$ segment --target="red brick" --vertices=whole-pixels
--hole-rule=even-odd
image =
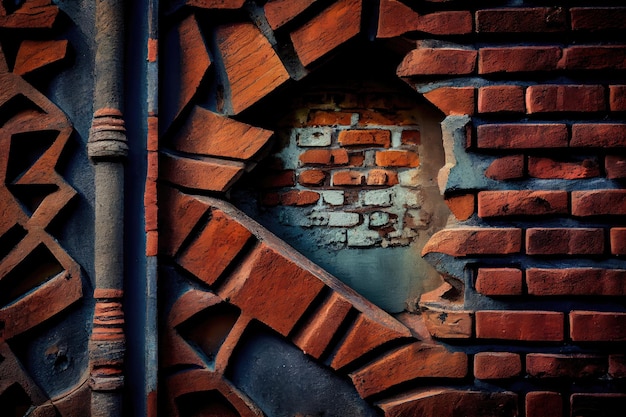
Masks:
[[[499,158],[492,162],[485,172],[486,177],[499,181],[519,179],[523,178],[525,174],[524,161],[524,155],[518,154],[520,155],[512,155]]]
[[[543,8],[510,8],[488,9],[478,10],[476,13],[476,31],[480,33],[519,33],[524,32],[529,33],[562,31],[566,29],[566,11],[561,7],[547,7]]]
[[[475,195],[471,193],[466,194],[454,196],[449,197],[444,200],[446,204],[450,210],[457,220],[462,221],[468,220],[475,212]]]
[[[529,376],[539,378],[597,378],[606,374],[608,369],[607,357],[578,354],[567,355],[553,354],[528,354],[526,357],[526,371]]]
[[[502,379],[515,377],[521,374],[522,368],[521,359],[519,354],[504,352],[479,352],[474,357],[474,374],[477,379]]]
[[[182,244],[197,224],[200,219],[208,210],[208,205],[171,187],[161,186],[159,190],[158,212],[159,218],[158,224],[160,236],[159,243],[159,252],[167,256],[174,256]]]
[[[529,228],[526,233],[526,253],[530,255],[598,255],[604,253],[604,229],[592,228]]]
[[[426,307],[422,306],[421,317],[428,331],[432,337],[442,339],[468,339],[472,337],[473,333],[473,312],[469,311],[460,311]]]
[[[537,85],[528,87],[526,91],[526,98],[528,113],[555,112],[597,112],[606,110],[604,86],[598,85]]]
[[[569,135],[566,124],[546,124],[491,124],[478,126],[477,131],[477,144],[479,148],[512,149],[553,148],[567,147]]]
[[[527,393],[525,400],[526,417],[563,417],[563,399],[560,393],[556,392],[536,391]]]
[[[609,106],[611,111],[626,111],[626,85],[611,85],[609,88],[610,93],[609,96]]]
[[[337,186],[358,186],[363,184],[364,175],[360,171],[348,170],[343,171],[338,171],[332,174],[332,185]]]
[[[325,285],[321,280],[295,261],[286,257],[266,243],[260,243],[233,273],[230,278],[218,291],[220,296],[241,309],[242,314],[260,321],[284,336],[288,334]]]
[[[4,12],[0,17],[0,27],[13,29],[17,28],[22,29],[48,29],[52,28],[59,14],[59,7],[52,4],[52,1],[30,1],[15,3],[20,5],[19,10],[13,13],[8,13]]]
[[[364,163],[365,158],[363,153],[353,153],[353,152],[348,155],[349,159],[348,160],[348,165],[352,167],[359,167],[363,166],[363,161]]]
[[[471,74],[475,72],[476,64],[477,51],[469,49],[441,48],[435,48],[419,47],[407,54],[397,69],[397,75],[400,77],[407,77],[421,75],[460,75]]]
[[[438,108],[446,115],[473,115],[474,111],[476,91],[475,87],[440,87],[422,95]]]
[[[478,292],[488,296],[500,296],[521,295],[523,286],[522,270],[514,268],[479,268],[477,274],[475,287]]]
[[[293,170],[284,170],[277,172],[272,172],[266,175],[259,179],[260,186],[263,188],[277,188],[295,186],[295,175]]]
[[[626,215],[626,190],[619,189],[615,190],[609,190],[572,191],[572,215],[577,216],[613,215]]]
[[[605,168],[608,179],[621,179],[626,178],[626,157],[624,157],[613,155],[607,155],[605,158]]]
[[[528,161],[528,173],[530,177],[545,179],[578,179],[599,177],[600,173],[600,169],[597,160],[593,159],[587,159],[580,161],[561,161],[550,158],[529,156]]]
[[[448,417],[459,416],[468,417],[511,417],[518,416],[517,394],[508,391],[502,392],[455,390],[444,388],[431,388],[414,391],[376,404],[383,410],[386,417],[400,417],[419,416]]]
[[[242,7],[245,0],[186,0],[186,4],[190,6],[209,9],[237,9]]]
[[[392,171],[379,169],[374,169],[368,172],[367,177],[366,184],[372,186],[392,186],[398,184],[398,177],[397,173]]]
[[[415,124],[415,122],[407,118],[405,118],[403,114],[399,112],[372,110],[358,110],[359,117],[357,126],[398,126]]]
[[[483,218],[492,217],[515,216],[536,216],[552,214],[564,214],[568,213],[568,195],[566,191],[528,190],[505,190],[501,191],[484,191],[478,193],[478,216]]]
[[[541,296],[559,295],[598,296],[622,296],[626,295],[626,271],[618,269],[581,268],[549,269],[531,268],[526,271],[526,279],[529,294]]]
[[[421,144],[421,132],[418,130],[403,130],[401,134],[401,140],[402,144],[417,145]]]
[[[348,130],[340,131],[338,137],[338,142],[343,146],[375,146],[388,148],[391,143],[391,133],[389,130],[371,129],[365,130]]]
[[[68,50],[68,40],[23,40],[20,45],[14,63],[13,73],[20,75],[24,75],[54,63],[60,62],[66,57]]]
[[[404,382],[419,378],[462,378],[467,375],[468,367],[468,362],[466,354],[461,352],[451,352],[440,345],[427,344],[423,342],[416,342],[392,352],[350,375],[352,381],[360,396],[366,398]]]
[[[479,52],[478,61],[478,74],[488,74],[502,72],[525,72],[552,71],[556,70],[562,53],[561,48],[554,46],[517,46],[519,47],[481,48]]]
[[[302,153],[299,158],[300,162],[305,165],[346,165],[349,161],[348,152],[344,149],[334,149],[330,150],[324,149],[311,149]]]
[[[626,29],[626,8],[622,7],[575,7],[570,9],[571,17],[571,25],[573,30],[595,31],[606,30],[621,30]]]
[[[230,86],[232,113],[237,114],[254,104],[288,80],[290,76],[268,40],[253,23],[233,23],[217,27],[216,34],[217,45],[222,56],[223,65],[227,75]]]
[[[325,182],[326,176],[325,172],[320,170],[307,170],[301,172],[298,177],[298,183],[302,185],[309,186],[320,186]]]
[[[484,113],[507,112],[526,112],[525,101],[525,90],[523,86],[504,85],[500,86],[489,86],[478,88],[478,113]]]
[[[530,341],[559,341],[563,340],[564,332],[564,317],[563,313],[542,311],[478,311],[476,314],[476,338],[487,339],[511,340]]]
[[[626,46],[620,45],[598,45],[594,46],[572,46],[564,49],[562,58],[559,64],[559,69],[576,70],[608,70],[613,71],[626,69]]]
[[[375,157],[376,165],[384,167],[417,167],[419,164],[419,156],[416,152],[405,150],[390,150],[386,151],[377,151]]]
[[[361,25],[361,0],[341,0],[328,7],[303,26],[291,33],[291,39],[295,50],[303,65],[307,66],[360,33]]]
[[[570,314],[570,336],[573,341],[578,342],[583,342],[602,341],[611,342],[626,341],[626,313],[610,312],[582,311],[572,311]]]
[[[348,126],[351,125],[352,116],[352,112],[330,111],[317,110],[309,112],[308,118],[307,125],[312,126],[331,126],[344,125]]]
[[[626,228],[622,227],[614,227],[616,228],[611,228],[610,233],[610,237],[611,253],[614,255],[626,255]]]
[[[395,0],[382,0],[380,4],[377,38],[392,38],[403,34],[407,32],[418,31],[438,35],[444,35],[467,34],[472,32],[472,20],[471,13],[464,11],[450,11],[438,12],[422,15],[417,13],[407,6],[400,2]]]
[[[572,125],[572,137],[570,142],[570,146],[575,147],[626,147],[626,124],[616,123],[602,123],[598,124],[588,123],[577,123]]]
[[[570,396],[570,408],[571,416],[594,417],[622,417],[623,412],[626,408],[626,394],[622,393],[577,393]]]
[[[445,229],[440,231],[433,235],[424,247],[422,252],[422,256],[432,252],[442,253],[457,257],[477,255],[502,255],[519,253],[521,249],[521,229],[513,228],[490,228],[462,227],[454,229]]]
[[[626,378],[626,355],[620,354],[614,355],[609,355],[609,369],[608,373],[611,378]]]
[[[201,160],[181,157],[165,154],[161,154],[161,159],[159,163],[160,173],[161,178],[183,187],[208,191],[226,192],[244,172],[244,167],[243,163],[234,161],[217,159]]]
[[[315,204],[320,198],[320,194],[316,192],[305,190],[291,190],[280,195],[281,204],[291,206],[303,206]]]
[[[364,314],[359,314],[354,324],[342,342],[331,362],[330,366],[334,369],[340,369],[351,363],[379,346],[390,341],[410,336],[410,331],[398,322],[394,320],[391,322],[386,322],[389,316],[383,318]]]
[[[274,30],[288,22],[298,15],[317,0],[271,0],[266,3],[264,7],[265,16],[270,26]]]
[[[246,228],[219,210],[212,210],[210,220],[197,237],[177,258],[178,264],[209,285],[213,285],[250,239],[253,235]]]
[[[301,330],[294,336],[293,340],[296,345],[307,354],[312,356],[318,358],[322,355],[348,314],[352,306],[351,303],[339,295],[335,291],[332,294],[314,314]]]

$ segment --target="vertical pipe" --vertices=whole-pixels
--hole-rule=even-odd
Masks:
[[[122,390],[124,386],[123,365],[125,351],[124,318],[122,307],[124,268],[123,258],[124,202],[124,163],[128,154],[128,150],[122,110],[123,94],[123,73],[124,7],[123,0],[96,0],[96,42],[95,67],[94,111],[87,148],[89,157],[94,165],[95,181],[95,307],[93,321],[93,329],[89,344],[91,401],[91,417],[118,417],[122,415]]]

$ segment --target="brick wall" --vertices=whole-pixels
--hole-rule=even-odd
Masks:
[[[389,316],[353,298],[347,298],[359,316],[332,313],[346,294],[322,273],[290,288],[311,303],[300,319],[289,316],[289,330],[275,313],[240,295],[237,306],[296,343],[304,352],[314,344],[312,334],[325,334],[323,346],[314,346],[322,363],[351,380],[359,395],[391,417],[410,414],[488,416],[619,416],[625,405],[626,271],[624,243],[626,223],[624,90],[626,10],[619,2],[493,2],[417,1],[380,0],[377,10],[365,1],[343,0],[331,3],[299,2],[299,7],[286,7],[284,1],[270,1],[253,11],[263,24],[217,25],[217,52],[225,59],[215,69],[228,84],[214,101],[214,112],[251,121],[271,93],[314,72],[336,51],[372,41],[398,53],[396,74],[446,115],[440,126],[445,159],[436,181],[454,217],[425,244],[422,255],[441,273],[440,287],[421,296],[418,314],[398,314],[404,333]],[[386,182],[397,173],[400,188],[402,170],[415,168],[407,157],[404,169],[381,165],[377,157],[393,150],[416,151],[402,141],[402,133],[420,130],[394,127],[387,142],[384,125],[358,126],[362,116],[355,107],[347,119],[295,127],[292,147],[297,165],[286,166],[285,187],[264,202],[283,208],[303,203],[324,204],[322,189],[353,194],[390,190],[389,185],[368,185],[372,170],[384,170]],[[240,268],[232,245],[214,237],[187,241],[188,247],[170,254],[185,269],[214,287],[218,295],[228,298],[252,287],[262,294],[261,278],[249,283],[240,272],[262,264],[257,253]],[[234,174],[218,183],[200,175],[182,179],[175,169],[191,162],[178,155],[169,157],[162,179],[187,191],[228,191]],[[211,249],[228,259],[227,276],[214,275],[192,255]],[[333,295],[319,299],[309,291],[316,278],[332,288]],[[265,53],[264,72],[272,76],[257,85],[256,54]],[[307,272],[314,269],[286,249],[275,251]],[[252,232],[261,243],[267,239],[234,213],[229,220]],[[220,173],[234,172],[233,156],[224,158]],[[375,127],[365,137],[376,145],[349,146]],[[256,159],[237,155],[240,170]],[[361,225],[369,224],[362,210],[356,210]],[[302,146],[305,137],[322,146]],[[332,336],[321,331],[332,321]],[[342,116],[344,108],[332,108],[334,116]],[[203,230],[218,229],[212,219]],[[196,155],[220,156],[196,149]],[[268,272],[267,285],[278,279]],[[358,205],[357,198],[343,201]],[[418,147],[419,164],[424,163]]]

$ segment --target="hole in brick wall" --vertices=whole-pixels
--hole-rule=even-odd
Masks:
[[[29,410],[30,410],[32,403],[30,399],[22,387],[17,384],[13,384],[0,394],[0,410],[2,410],[2,415],[6,415],[8,417],[20,417],[26,415]]]
[[[272,97],[242,115],[246,122],[276,131],[274,145],[268,156],[236,186],[231,195],[234,204],[319,265],[389,312],[412,310],[419,295],[440,285],[441,279],[434,269],[420,258],[421,249],[430,236],[445,225],[449,212],[439,192],[436,181],[438,171],[445,164],[440,125],[442,114],[394,76],[398,58],[386,50],[374,51],[369,44],[367,51],[354,47],[352,53],[336,58],[295,86]]]

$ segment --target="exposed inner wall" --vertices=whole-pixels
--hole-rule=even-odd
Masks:
[[[289,90],[269,106],[278,115],[269,125],[266,119],[262,126],[277,131],[270,154],[231,195],[234,203],[288,243],[376,304],[390,312],[415,309],[417,297],[441,285],[439,274],[418,255],[430,237],[444,226],[450,213],[437,186],[437,175],[444,163],[440,123],[442,115],[396,78],[393,70],[356,64],[356,57],[350,56],[334,61],[297,91]]]

